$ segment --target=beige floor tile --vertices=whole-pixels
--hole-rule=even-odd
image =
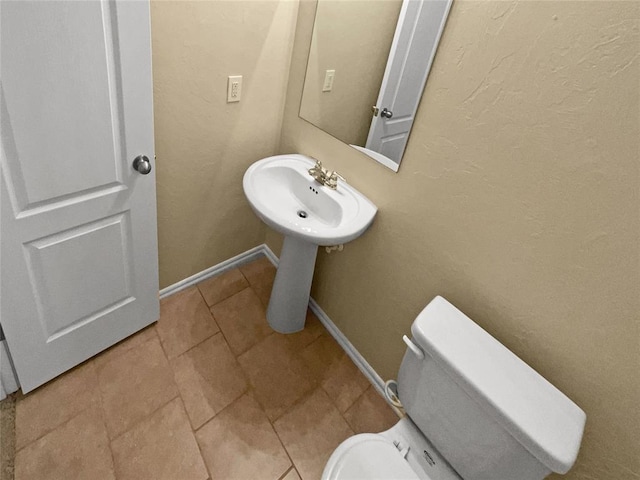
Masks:
[[[371,385],[360,398],[344,413],[344,417],[352,428],[357,433],[376,433],[384,431],[392,427],[399,419],[393,410],[376,390]]]
[[[306,317],[305,326],[302,331],[285,335],[288,341],[295,350],[302,350],[323,334],[329,334],[326,330],[315,314],[308,308]]]
[[[301,479],[296,470],[294,469],[296,468],[291,468],[287,474],[281,479],[284,480],[301,480]]]
[[[117,480],[205,480],[208,476],[207,472],[181,401],[176,398],[111,443]]]
[[[115,479],[108,437],[99,408],[96,406],[81,413],[17,453],[15,461],[15,480],[111,480]],[[45,410],[51,412],[62,405],[57,404],[48,406]]]
[[[213,306],[211,310],[216,321],[220,327],[232,351],[236,355],[243,353],[268,335],[272,333],[272,329],[267,324],[264,307],[252,289],[248,288]]]
[[[344,440],[354,433],[323,390],[318,388],[312,394],[275,422],[275,428],[302,479],[307,480],[315,480],[320,478],[325,465],[335,448]]]
[[[256,402],[246,394],[220,413],[195,433],[212,480],[245,479],[278,480],[289,468],[291,463],[281,443],[264,413]]]
[[[313,374],[319,382],[324,381],[330,371],[334,369],[345,354],[342,348],[330,334],[320,335],[319,338],[302,350],[301,354]]]
[[[240,270],[236,268],[215,276],[199,283],[197,286],[201,292],[207,304],[211,306],[241,291],[250,285]]]
[[[276,268],[266,257],[262,257],[257,260],[239,267],[244,276],[245,276],[265,307],[268,305],[276,273]]]
[[[178,395],[178,391],[174,382],[172,372],[158,339],[151,339],[138,347],[123,353],[97,369],[98,379],[107,428],[110,438],[114,438],[125,431],[157,409]]]
[[[325,391],[332,400],[340,412],[343,413],[356,401],[371,384],[346,354],[344,354],[339,361],[331,365],[330,369],[326,373],[322,386]]]
[[[192,425],[195,430],[245,392],[248,386],[244,374],[221,334],[217,334],[178,357],[169,361],[174,371],[174,377],[179,389]]]
[[[92,359],[93,363],[99,368],[114,358],[134,348],[138,347],[147,341],[157,337],[156,329],[156,325],[155,323],[143,329],[104,351]]]
[[[97,391],[97,381],[95,365],[90,361],[73,369],[23,397],[18,400],[16,407],[16,448],[19,449],[50,431],[89,407],[98,400]]]
[[[177,356],[219,331],[218,326],[213,319],[197,287],[194,286],[163,299],[160,303],[161,309],[161,316],[157,323],[157,332],[162,342],[163,347],[168,357],[172,358]]]
[[[311,391],[317,384],[309,369],[298,353],[291,349],[284,335],[274,335],[268,337],[238,358],[240,364],[247,375],[252,386],[254,395],[264,408],[271,421],[276,419],[305,394]]]

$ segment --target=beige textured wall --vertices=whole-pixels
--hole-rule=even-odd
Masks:
[[[151,7],[153,50],[154,93],[160,274],[160,285],[165,287],[264,242],[264,226],[250,210],[242,191],[242,175],[252,162],[275,153],[279,142],[291,51],[298,4],[293,1],[153,1]],[[227,75],[243,75],[243,90],[241,103],[226,103]]]
[[[387,61],[389,51],[403,0],[323,0],[318,4],[306,75],[305,88],[300,106],[300,116],[334,136],[347,143],[365,146],[372,116],[372,106],[376,103]],[[332,92],[322,92],[326,70],[336,70]]]
[[[640,97],[639,36],[640,2],[593,2],[473,1],[455,0],[400,171],[395,174],[297,117],[312,23],[313,3],[301,2],[288,94],[281,151],[310,154],[336,169],[377,204],[380,212],[370,231],[337,254],[320,251],[312,295],[382,377],[395,377],[404,348],[401,338],[424,305],[438,293],[446,297],[578,403],[588,414],[586,433],[577,465],[565,478],[614,480],[640,478]],[[270,231],[266,239],[277,251],[281,239]]]

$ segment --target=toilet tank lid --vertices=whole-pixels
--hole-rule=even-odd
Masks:
[[[558,473],[566,473],[575,462],[582,437],[586,416],[578,406],[538,373],[455,307],[442,297],[438,296],[431,301],[417,317],[411,329],[415,341],[473,398],[499,423],[534,456],[551,470]]]

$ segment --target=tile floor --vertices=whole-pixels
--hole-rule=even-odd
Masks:
[[[266,325],[265,310],[276,269],[264,257],[162,300],[159,321],[35,391],[19,399],[16,408],[16,480],[74,480],[78,479],[159,480],[255,479],[276,480],[318,480],[329,455],[341,441],[355,433],[387,430],[398,419],[314,315],[309,313],[304,331],[289,335],[276,334]]]

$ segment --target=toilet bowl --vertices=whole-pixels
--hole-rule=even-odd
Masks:
[[[404,417],[389,430],[376,434],[366,433],[353,436],[344,441],[333,453],[324,469],[322,480],[348,479],[353,480],[389,479],[400,480],[460,480],[460,476],[451,467],[408,417]]]
[[[345,440],[332,454],[323,472],[322,480],[370,479],[475,480],[540,480],[553,472],[565,473],[574,465],[582,438],[586,416],[580,408],[544,378],[442,297],[435,297],[417,317],[411,328],[413,340],[405,339],[408,344],[399,372],[398,395],[407,413],[395,426],[385,432],[360,434]]]

